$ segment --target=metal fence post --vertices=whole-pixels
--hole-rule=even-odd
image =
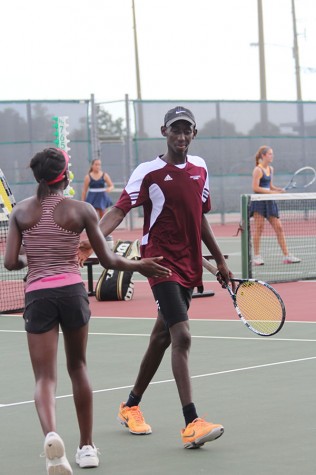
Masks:
[[[127,178],[128,180],[132,172],[133,166],[132,142],[130,123],[129,102],[129,97],[127,93],[125,96],[125,105],[126,127],[126,164]],[[128,214],[128,229],[133,230],[134,229],[133,216],[133,209]]]

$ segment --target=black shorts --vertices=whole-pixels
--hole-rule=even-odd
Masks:
[[[188,320],[188,309],[189,309],[192,297],[193,289],[184,287],[176,282],[163,282],[152,287],[152,291],[156,301],[158,308],[163,318],[165,323],[168,328],[179,322]]]
[[[41,289],[25,293],[25,308],[23,316],[25,323],[25,330],[30,333],[43,333],[50,330],[59,324],[64,328],[73,329],[79,328],[88,323],[91,314],[87,292],[83,283],[76,284],[55,288]]]

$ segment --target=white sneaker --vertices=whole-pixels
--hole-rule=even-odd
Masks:
[[[289,256],[285,256],[283,262],[285,264],[289,264],[300,263],[301,261],[302,260],[292,255],[287,255]]]
[[[264,265],[264,261],[262,257],[259,255],[255,256],[254,255],[253,263],[255,266],[259,266]]]
[[[59,435],[55,432],[51,432],[46,435],[44,445],[44,450],[46,458],[46,467],[48,475],[73,475],[72,469],[66,457],[65,451],[65,447],[63,441]]]
[[[98,453],[98,449],[93,445],[94,446],[88,445],[84,445],[80,450],[79,446],[76,453],[76,462],[80,467],[81,468],[89,468],[98,467],[99,463]]]

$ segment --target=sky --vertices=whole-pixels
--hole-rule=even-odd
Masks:
[[[2,3],[0,18],[1,71],[0,78],[0,100],[89,99],[93,93],[97,102],[122,101],[127,93],[130,99],[137,99],[132,0],[10,0]],[[147,100],[260,100],[257,0],[135,0],[136,24],[140,72],[141,98]],[[268,100],[296,100],[295,66],[293,56],[293,24],[291,0],[262,0],[263,8],[267,95]],[[302,89],[302,100],[316,102],[316,0],[295,0]]]

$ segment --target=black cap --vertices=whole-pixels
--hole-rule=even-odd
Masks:
[[[196,125],[195,118],[192,112],[188,109],[181,106],[177,106],[166,113],[164,120],[164,124],[167,128],[168,127],[175,122],[180,120],[184,120],[190,123],[195,126]]]

